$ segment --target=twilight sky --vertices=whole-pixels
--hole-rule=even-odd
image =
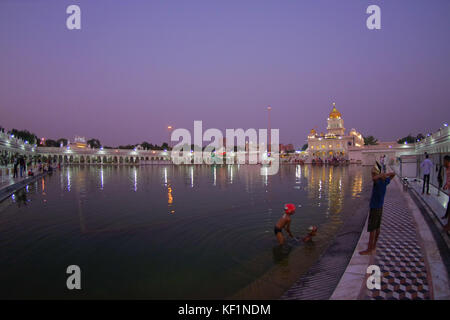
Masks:
[[[394,1],[360,0],[188,0],[0,0],[0,125],[7,128],[27,129],[47,138],[72,138],[76,135],[99,138],[105,145],[134,144],[145,140],[154,143],[167,141],[167,125],[192,129],[194,120],[203,120],[203,128],[266,128],[267,122],[266,105],[272,105],[272,128],[280,128],[280,142],[302,146],[311,127],[317,126],[318,131],[325,130],[327,116],[334,101],[341,112],[347,129],[355,128],[365,135],[373,135],[382,140],[393,140],[408,134],[434,132],[445,121],[450,121],[450,0],[398,0]],[[82,30],[71,31],[66,28],[66,7],[72,4],[80,5],[82,12]],[[366,28],[366,8],[371,4],[380,5],[382,12],[382,29],[373,31]]]

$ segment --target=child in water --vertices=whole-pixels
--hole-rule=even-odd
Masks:
[[[280,245],[284,244],[284,237],[282,231],[283,227],[285,229],[291,238],[295,238],[294,237],[290,230],[291,218],[290,216],[295,213],[295,205],[293,204],[285,204],[284,209],[285,212],[274,227],[274,232]]]

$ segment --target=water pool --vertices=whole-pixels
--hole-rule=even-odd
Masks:
[[[85,166],[65,167],[31,184],[0,204],[0,295],[2,299],[23,298],[58,298],[165,299],[277,298],[315,261],[347,217],[358,207],[368,205],[360,195],[369,192],[370,171],[360,166],[326,167],[283,165],[276,176],[261,176],[259,166],[246,165],[196,166],[151,165],[138,167],[130,166]],[[312,246],[290,242],[284,247],[278,247],[273,231],[273,226],[281,215],[283,206],[288,201],[298,206],[291,228],[295,235],[303,236],[310,225],[319,226],[319,239]],[[80,266],[82,274],[82,291],[69,291],[66,287],[66,267],[74,264]]]

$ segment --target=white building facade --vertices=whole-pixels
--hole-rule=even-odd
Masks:
[[[349,148],[362,148],[364,145],[364,140],[362,134],[353,129],[350,130],[349,134],[346,134],[344,125],[344,121],[340,112],[336,108],[335,103],[333,103],[333,107],[327,119],[327,133],[319,133],[313,128],[308,136],[308,147],[307,151],[310,159],[315,159],[319,158],[324,159],[334,157],[344,159],[348,159],[348,152]]]

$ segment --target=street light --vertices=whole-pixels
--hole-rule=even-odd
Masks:
[[[168,147],[171,148],[171,131],[173,127],[170,125],[166,128],[168,129],[168,134],[169,138],[168,143]]]
[[[271,134],[270,117],[270,113],[271,109],[272,109],[270,105],[267,107],[268,113],[268,147],[267,149],[269,156],[271,152]]]

